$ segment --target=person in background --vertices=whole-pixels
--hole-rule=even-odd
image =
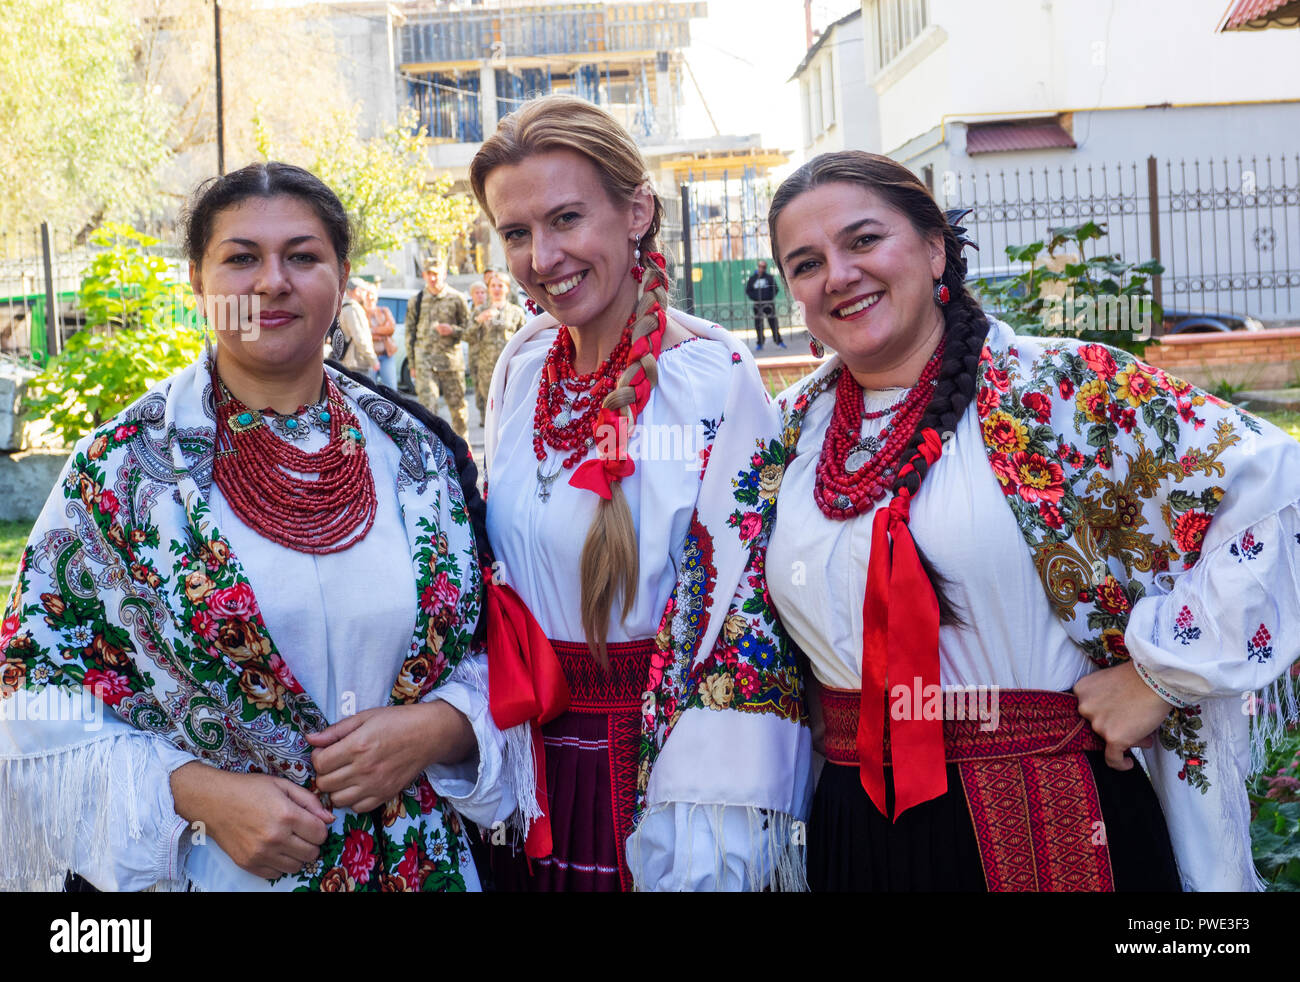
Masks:
[[[338,317],[339,330],[346,341],[344,350],[338,361],[347,369],[373,375],[379,371],[380,364],[376,355],[370,328],[369,318],[362,300],[367,291],[367,285],[360,280],[352,279],[348,281],[347,299],[343,302]]]
[[[491,278],[489,289],[490,302],[476,314],[471,345],[476,400],[481,426],[485,424],[485,407],[495,364],[506,344],[527,318],[523,308],[506,300],[510,288],[508,279],[500,273]]]
[[[486,284],[480,280],[470,286],[470,315],[471,327],[466,337],[468,352],[468,375],[471,380],[477,379],[477,375],[479,340],[479,326],[478,315],[488,306],[488,292]],[[480,398],[480,416],[481,414],[481,398],[476,391],[476,398]]]
[[[776,278],[768,272],[766,260],[759,260],[755,272],[750,275],[745,287],[746,296],[753,302],[754,320],[757,339],[756,350],[762,350],[764,346],[763,321],[765,316],[771,329],[773,341],[779,348],[787,347],[780,336],[774,301],[779,292],[779,286]]]
[[[397,347],[394,338],[396,328],[394,316],[388,308],[379,304],[377,284],[369,281],[359,280],[361,287],[356,296],[365,311],[369,323],[372,341],[378,364],[377,380],[390,388],[396,389],[396,359]]]
[[[490,266],[485,268],[483,275],[485,285],[490,289],[492,280],[498,277],[505,278],[507,285],[507,290],[506,301],[511,304],[518,306],[522,306],[518,295],[509,277],[496,268]]]
[[[439,395],[446,400],[448,415],[456,433],[463,437],[468,435],[465,395],[465,365],[460,343],[471,323],[468,304],[464,295],[447,285],[445,259],[430,257],[425,260],[424,278],[426,287],[409,306],[405,320],[407,357],[418,400],[431,411],[436,411]]]

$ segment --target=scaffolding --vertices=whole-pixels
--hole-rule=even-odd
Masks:
[[[479,3],[408,3],[398,39],[399,59],[410,102],[435,141],[461,143],[482,141],[485,129],[535,95],[568,91],[607,109],[641,140],[674,138],[684,69],[681,50],[690,44],[690,20],[707,15],[705,2],[554,3],[536,0],[520,3],[490,2]],[[484,92],[491,83],[495,97]]]

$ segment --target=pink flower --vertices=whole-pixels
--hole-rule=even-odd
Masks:
[[[217,637],[218,627],[216,620],[209,611],[202,610],[197,612],[191,617],[190,625],[193,631],[205,640],[212,641]]]
[[[287,690],[294,693],[300,694],[304,691],[293,675],[290,669],[279,654],[272,654],[267,664],[278,682]]]
[[[419,866],[419,851],[416,843],[412,842],[407,848],[398,864],[397,873],[409,884],[415,884]]]
[[[125,676],[111,670],[90,669],[84,674],[83,685],[90,690],[107,705],[115,706],[124,698],[130,694],[130,685]]]
[[[110,516],[115,516],[120,508],[120,503],[111,490],[105,490],[101,493],[99,504],[101,512]]]
[[[438,798],[431,785],[428,780],[419,780],[417,783],[417,795],[422,814],[427,814],[432,812],[437,806]]]
[[[256,599],[250,585],[246,583],[237,583],[229,587],[213,592],[208,599],[208,607],[216,617],[223,620],[232,618],[247,621],[255,619],[259,613]]]
[[[374,840],[372,836],[363,829],[355,828],[348,832],[339,861],[352,879],[359,883],[367,883],[372,873]]]
[[[745,698],[752,697],[759,689],[759,678],[755,669],[748,665],[738,665],[732,673],[736,688],[741,696]]]
[[[1063,519],[1058,508],[1053,504],[1045,500],[1039,502],[1039,514],[1043,521],[1052,529],[1059,529],[1063,527]]]
[[[739,530],[741,540],[746,543],[758,536],[762,528],[762,517],[756,512],[748,512],[741,519]]]
[[[751,465],[756,468],[761,468],[764,464],[763,458],[757,453],[754,453],[751,458]]]
[[[135,435],[138,430],[137,425],[130,425],[128,426],[120,426],[116,428],[113,439],[117,442],[122,442]]]

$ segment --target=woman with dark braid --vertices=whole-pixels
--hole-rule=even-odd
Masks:
[[[532,828],[522,852],[497,848],[493,868],[498,888],[531,890],[710,889],[799,888],[803,878],[797,822],[805,816],[810,739],[801,717],[801,682],[766,598],[763,564],[768,523],[780,477],[779,419],[746,349],[717,327],[669,308],[666,260],[655,249],[663,209],[634,141],[608,113],[574,97],[552,96],[529,102],[502,121],[471,163],[471,186],[503,242],[510,272],[532,304],[545,310],[515,333],[497,361],[489,397],[485,435],[489,530],[501,577],[524,599],[553,643],[555,661],[535,666],[541,679],[561,675],[555,700],[534,692],[542,731],[538,794],[549,814]]]
[[[781,397],[788,460],[768,555],[771,594],[787,630],[811,661],[823,767],[809,823],[808,881],[814,890],[1153,890],[1254,888],[1245,790],[1249,749],[1295,717],[1295,694],[1286,670],[1300,649],[1294,623],[1300,555],[1300,445],[1269,425],[1112,347],[1069,340],[1018,336],[985,315],[965,287],[964,241],[913,174],[888,158],[849,150],[817,157],[781,184],[769,215],[773,253],[814,337],[837,354]]]

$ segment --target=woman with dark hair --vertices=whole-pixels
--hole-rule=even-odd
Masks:
[[[1020,337],[985,314],[965,287],[964,230],[951,225],[914,174],[888,158],[849,150],[817,157],[781,184],[769,215],[773,253],[814,339],[837,354],[781,397],[788,457],[768,559],[772,570],[797,566],[803,576],[771,578],[770,589],[784,624],[811,661],[828,765],[821,772],[809,826],[809,882],[821,890],[1153,890],[1254,888],[1244,779],[1248,734],[1242,694],[1271,686],[1254,721],[1257,736],[1275,733],[1296,702],[1285,672],[1300,646],[1284,615],[1296,611],[1300,530],[1300,446],[1275,428],[1116,349],[1072,340]],[[1137,768],[1130,748],[1149,748]]]
[[[530,890],[711,889],[798,888],[803,882],[798,821],[804,817],[809,738],[801,719],[801,680],[767,600],[763,568],[768,518],[780,477],[779,421],[749,353],[723,330],[669,307],[665,258],[656,251],[662,207],[635,142],[608,113],[575,97],[551,96],[528,102],[504,119],[471,162],[471,185],[502,240],[512,277],[541,314],[519,328],[496,361],[487,408],[488,527],[502,571],[552,640],[569,696],[568,711],[543,718],[544,763],[538,770],[550,811],[549,840],[525,843],[526,856],[497,849],[493,862],[498,886]]]
[[[249,166],[200,186],[188,217],[186,243],[192,288],[216,341],[195,361],[78,443],[27,543],[0,635],[6,700],[12,700],[0,733],[0,786],[7,792],[0,832],[0,878],[10,885],[55,888],[69,869],[98,890],[192,886],[212,890],[465,890],[479,887],[460,816],[490,826],[518,810],[505,773],[510,745],[487,708],[485,657],[473,647],[482,619],[482,510],[466,448],[442,426],[427,427],[393,400],[322,364],[322,340],[338,315],[348,277],[349,225],[339,200],[317,177],[297,167],[273,162]],[[532,741],[522,726],[512,736],[527,763]]]

